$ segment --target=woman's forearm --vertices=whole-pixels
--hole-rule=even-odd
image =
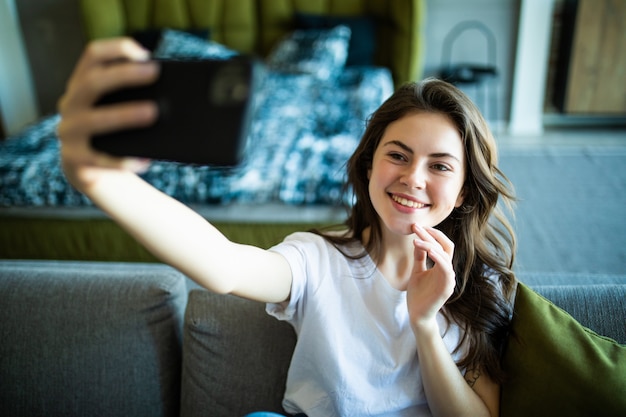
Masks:
[[[433,416],[490,416],[489,410],[484,402],[468,384],[459,370],[447,349],[439,333],[438,327],[435,323],[432,329],[422,329],[415,332],[421,374],[429,406]]]
[[[131,172],[115,170],[101,177],[82,191],[117,223],[159,259],[173,266],[209,290],[220,293],[232,293],[264,301],[283,301],[289,295],[290,281],[290,270],[279,255],[254,247],[233,243],[201,216],[183,204],[159,191]],[[275,272],[266,280],[262,275],[265,270]],[[278,273],[281,266],[284,274]],[[266,268],[257,268],[264,264]]]
[[[224,236],[200,216],[182,204],[157,190],[132,173],[125,171],[113,171],[100,178],[83,191],[94,203],[159,259],[181,270],[191,277],[198,278],[210,271],[214,261],[203,263],[214,256],[206,256],[208,252],[215,252],[229,243]],[[209,289],[219,292],[229,292],[227,287],[221,288],[219,284],[203,282]]]

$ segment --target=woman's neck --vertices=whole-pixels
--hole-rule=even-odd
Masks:
[[[392,287],[404,291],[408,283],[414,262],[414,256],[413,235],[393,235],[389,232],[383,231],[382,241],[380,243],[380,250],[376,253],[369,253],[377,267]],[[371,236],[371,231],[369,227],[363,233],[363,243],[366,248]]]

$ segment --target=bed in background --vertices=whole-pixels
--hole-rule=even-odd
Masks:
[[[154,48],[156,56],[167,58],[227,57],[237,53],[254,54],[263,59],[265,71],[256,94],[253,121],[244,165],[230,170],[156,161],[143,177],[158,188],[193,207],[233,240],[268,247],[278,242],[288,233],[343,222],[347,195],[343,192],[344,164],[359,140],[367,117],[392,92],[394,85],[419,78],[422,52],[421,26],[424,18],[424,1],[414,0],[307,1],[285,0],[197,0],[161,2],[81,0],[85,29],[90,39],[131,34]],[[154,261],[153,257],[66,183],[59,166],[56,127],[59,117],[53,114],[0,144],[0,258],[117,260],[122,261]]]

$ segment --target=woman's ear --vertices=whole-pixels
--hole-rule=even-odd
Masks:
[[[459,193],[459,194],[455,203],[455,208],[457,208],[461,207],[464,201],[465,197],[465,186],[464,186]]]

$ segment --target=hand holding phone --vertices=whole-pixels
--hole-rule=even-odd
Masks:
[[[250,57],[236,57],[226,60],[160,61],[160,75],[157,81],[150,86],[120,90],[104,96],[96,105],[104,105],[127,101],[151,100],[157,103],[159,114],[157,122],[149,127],[122,131],[94,136],[91,142],[95,149],[117,156],[128,156],[206,165],[231,166],[239,164],[244,156],[251,116],[251,105],[254,86],[256,62]]]

